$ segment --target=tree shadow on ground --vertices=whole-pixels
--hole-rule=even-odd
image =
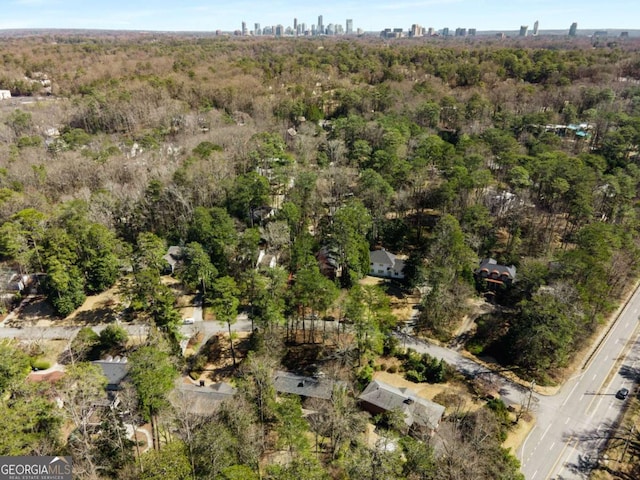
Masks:
[[[114,307],[106,306],[104,307],[100,307],[90,310],[78,312],[72,319],[75,324],[82,325],[92,325],[108,323],[115,321],[118,316],[113,308]]]

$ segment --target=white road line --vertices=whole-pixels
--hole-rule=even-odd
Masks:
[[[609,358],[608,354],[604,359],[604,361],[607,361]]]
[[[568,416],[565,422],[565,425],[569,423],[568,422],[570,421],[570,419]]]
[[[551,427],[551,423],[546,429],[543,434],[541,438],[540,437],[540,441],[542,441]]]
[[[550,447],[549,450],[553,450],[554,445],[555,447],[555,442],[553,442]]]
[[[576,383],[570,392],[565,400],[562,404],[562,406],[566,406],[565,405],[577,387],[578,385],[578,383]]]
[[[597,373],[593,375],[592,380],[595,380],[597,376]]]
[[[596,406],[592,412],[590,416],[592,418],[599,408],[601,403],[604,398],[605,397],[601,397]]]
[[[538,472],[538,471],[537,469],[531,477],[531,480],[533,480],[536,476]]]

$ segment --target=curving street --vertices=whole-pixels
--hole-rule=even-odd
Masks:
[[[628,400],[616,399],[616,391],[626,387],[633,396],[640,373],[640,339],[638,324],[640,309],[640,288],[634,292],[611,325],[598,341],[595,350],[581,370],[564,384],[556,395],[548,396],[536,394],[452,349],[438,346],[411,335],[409,330],[394,332],[402,345],[444,360],[469,377],[485,376],[496,388],[507,405],[529,403],[537,422],[516,453],[521,462],[521,469],[527,480],[551,480],[586,479],[599,456],[600,451]],[[0,338],[45,339],[72,339],[80,327],[36,327],[12,328],[1,325]],[[219,322],[203,322],[201,306],[195,305],[192,324],[181,325],[182,334],[188,337],[200,330],[207,337],[220,332],[227,332],[227,325]],[[232,327],[232,331],[251,331],[252,324],[245,314],[240,314]],[[146,336],[147,329],[144,325],[122,324],[130,335]],[[92,328],[98,332],[107,325],[97,325]]]

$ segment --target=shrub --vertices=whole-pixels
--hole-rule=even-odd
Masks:
[[[473,355],[477,355],[475,356],[481,355],[484,350],[484,347],[480,344],[473,341],[466,345],[467,352],[468,351]]]
[[[51,367],[51,363],[43,359],[31,359],[31,365],[32,369],[37,371],[42,370],[46,370],[50,368]]]
[[[366,365],[358,372],[357,379],[358,383],[361,389],[363,389],[372,381],[373,377],[373,369],[370,365]]]
[[[396,365],[391,365],[387,368],[387,372],[393,374],[397,373],[398,369]]]
[[[414,370],[410,370],[405,373],[404,378],[409,381],[415,382],[416,383],[420,383],[424,381],[423,375]]]

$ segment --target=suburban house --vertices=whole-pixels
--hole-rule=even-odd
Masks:
[[[477,279],[482,280],[495,285],[510,285],[516,280],[516,267],[512,265],[508,266],[498,264],[496,260],[492,258],[486,258],[481,260],[479,266],[474,273],[475,273]]]
[[[305,398],[317,398],[327,400],[332,398],[335,387],[339,387],[346,388],[346,383],[319,377],[310,377],[299,375],[289,372],[276,370],[274,374],[274,387],[276,392],[290,394],[298,395]]]
[[[198,385],[187,383],[179,383],[177,387],[171,394],[171,398],[173,405],[178,405],[193,414],[206,416],[211,414],[217,407],[220,403],[233,398],[237,391],[233,386],[225,382],[221,382],[205,386],[203,381]]]
[[[370,263],[370,269],[369,274],[373,276],[397,279],[403,279],[404,275],[403,271],[404,267],[404,261],[392,253],[384,249],[369,251]]]
[[[373,380],[358,397],[363,408],[373,414],[378,414],[396,410],[404,413],[404,422],[408,428],[419,429],[426,429],[432,433],[437,429],[444,413],[445,407],[429,400],[421,397],[408,388],[398,388],[379,380]]]
[[[162,258],[167,262],[168,266],[165,271],[169,274],[173,274],[177,266],[181,260],[183,255],[182,247],[178,246],[169,246],[167,253]]]
[[[118,356],[114,357],[109,355],[104,359],[92,362],[92,363],[101,367],[104,375],[107,379],[107,383],[106,390],[109,392],[114,392],[120,390],[122,382],[128,374],[129,367],[127,362],[127,358]]]
[[[326,277],[331,279],[340,278],[342,274],[342,267],[339,262],[339,256],[336,250],[324,245],[316,255],[316,257],[320,271]]]

